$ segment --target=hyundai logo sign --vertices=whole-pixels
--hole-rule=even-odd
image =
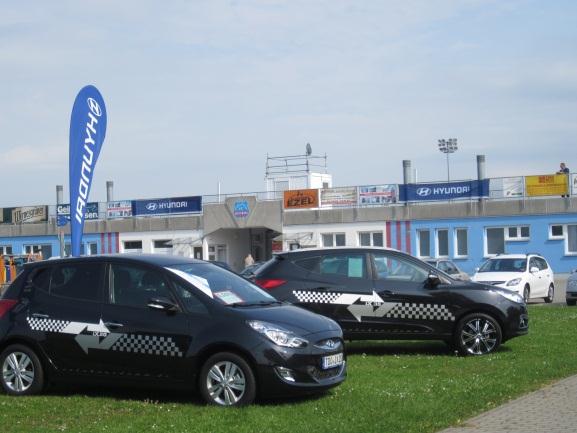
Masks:
[[[157,203],[153,202],[146,204],[146,209],[149,211],[154,211],[156,210],[158,206]]]
[[[416,192],[418,196],[425,197],[425,196],[429,196],[431,193],[431,188],[427,187],[420,187],[422,188],[418,188]]]
[[[99,117],[102,115],[101,107],[100,106],[97,101],[92,98],[88,98],[87,101],[88,106],[91,112],[95,115]]]

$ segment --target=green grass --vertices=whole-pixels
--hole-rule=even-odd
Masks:
[[[508,341],[495,355],[480,357],[457,357],[448,352],[443,343],[429,342],[356,342],[349,346],[348,367],[349,377],[343,385],[317,398],[270,402],[237,409],[224,409],[204,406],[196,397],[181,393],[150,391],[107,390],[103,392],[93,388],[53,391],[49,394],[35,397],[17,398],[0,395],[0,432],[219,432],[252,433],[265,432],[286,433],[305,432],[396,432],[433,432],[459,422],[553,381],[577,373],[577,308],[532,306],[530,310],[530,335]]]

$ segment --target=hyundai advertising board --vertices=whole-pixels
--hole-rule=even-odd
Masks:
[[[132,200],[132,214],[135,216],[169,214],[198,213],[202,211],[202,196],[193,196],[191,197],[185,197],[143,200]]]
[[[461,182],[439,183],[415,184],[399,185],[400,197],[401,201],[425,201],[461,199],[477,197],[486,197],[489,193],[489,179],[479,181],[467,181]]]

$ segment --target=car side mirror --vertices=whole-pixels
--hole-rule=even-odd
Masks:
[[[152,309],[164,311],[169,312],[174,312],[178,311],[178,306],[171,300],[167,298],[163,297],[150,298],[147,304],[148,307]]]
[[[535,266],[534,266],[530,268],[530,272],[532,273],[536,273],[539,272],[539,268]]]
[[[441,284],[441,281],[438,275],[434,273],[429,273],[428,275],[427,282],[430,287],[434,288]]]
[[[474,270],[475,274],[476,273],[478,272],[480,268],[478,267],[477,266]]]

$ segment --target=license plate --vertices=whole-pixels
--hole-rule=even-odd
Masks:
[[[329,369],[334,367],[339,366],[343,363],[343,353],[340,353],[332,355],[323,357],[322,360],[322,368],[325,369]]]

